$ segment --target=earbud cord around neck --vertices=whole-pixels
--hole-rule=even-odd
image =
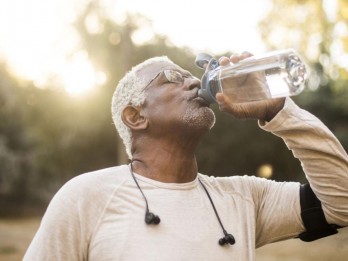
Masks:
[[[234,244],[235,242],[234,237],[230,234],[228,233],[224,227],[220,218],[217,211],[212,199],[208,191],[202,181],[198,178],[199,181],[206,193],[212,206],[216,216],[226,238],[231,238],[231,243],[229,242],[225,242],[227,243]],[[221,246],[223,244],[219,242]],[[232,242],[233,240],[233,243]]]
[[[142,195],[145,201],[146,205],[145,219],[145,223],[149,225],[153,224],[156,225],[160,223],[160,219],[158,215],[156,215],[149,210],[148,203],[146,197],[143,192],[137,181],[133,172],[133,170],[132,161],[130,165],[131,174],[134,180]]]
[[[145,195],[144,194],[141,188],[138,183],[136,178],[135,177],[133,170],[133,164],[132,166],[133,160],[130,164],[130,166],[131,174],[135,182],[143,197],[145,201],[146,205],[146,212],[149,212],[148,202]]]
[[[198,178],[198,180],[202,186],[213,208],[214,212],[223,231],[224,235],[224,237],[219,240],[219,245],[231,244],[231,245],[235,244],[235,240],[233,236],[234,235],[229,234],[224,227],[211,197],[208,191],[202,181]],[[140,186],[138,183],[133,171],[133,164],[132,166],[133,161],[131,161],[130,165],[130,169],[131,175],[134,180],[144,199],[146,204],[146,208],[145,221],[148,224],[156,224],[156,225],[160,223],[160,220],[158,216],[153,214],[149,210],[148,203],[147,199]],[[152,220],[153,217],[156,220]]]

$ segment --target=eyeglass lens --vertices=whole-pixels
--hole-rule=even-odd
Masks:
[[[176,83],[183,83],[184,81],[184,77],[180,72],[173,70],[165,70],[163,71],[166,78],[169,82]]]

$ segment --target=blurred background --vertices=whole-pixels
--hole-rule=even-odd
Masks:
[[[195,56],[200,52],[207,52],[217,57],[247,51],[257,54],[272,50],[287,48],[296,49],[306,61],[310,69],[310,77],[305,91],[293,99],[302,107],[316,115],[333,131],[347,151],[348,143],[348,2],[344,0],[216,0],[212,2],[201,2],[146,0],[68,0],[0,0],[0,260],[20,260],[36,230],[46,207],[53,195],[66,181],[79,174],[128,162],[122,145],[113,125],[110,112],[111,96],[120,78],[134,65],[152,56],[166,55],[176,63],[200,77],[203,72],[194,66]],[[217,124],[201,145],[197,153],[200,172],[216,176],[249,174],[282,181],[291,180],[305,182],[304,175],[298,162],[280,139],[260,130],[255,121],[237,121],[219,112],[216,106]],[[257,253],[258,260],[346,260],[348,253],[348,231],[343,229],[340,235],[308,244],[304,244],[294,240],[261,248]]]

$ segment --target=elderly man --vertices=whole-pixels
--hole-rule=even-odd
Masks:
[[[234,104],[222,94],[216,95],[221,110],[237,118],[258,118],[260,127],[282,138],[288,147],[301,162],[311,186],[303,186],[294,182],[276,182],[250,176],[238,176],[219,178],[198,173],[195,151],[202,138],[214,126],[215,116],[208,104],[197,95],[200,81],[165,57],[156,57],[137,65],[121,80],[115,92],[112,103],[113,118],[131,161],[129,165],[118,166],[81,175],[66,183],[54,197],[23,260],[241,260],[255,260],[255,248],[276,241],[297,237],[307,241],[336,233],[336,226],[348,226],[348,156],[332,133],[314,116],[296,106],[290,98],[269,100],[247,104]],[[249,55],[244,55],[220,58],[220,63],[237,62]]]

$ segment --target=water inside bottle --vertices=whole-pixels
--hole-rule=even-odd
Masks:
[[[212,93],[222,92],[230,98],[231,102],[240,103],[295,95],[299,93],[303,90],[305,82],[307,76],[305,66],[297,55],[289,55],[282,57],[270,58],[254,61],[251,59],[244,61],[242,61],[238,64],[218,70],[212,76],[210,83]]]
[[[198,95],[210,103],[216,103],[216,94],[222,92],[229,97],[232,103],[238,103],[249,102],[273,98],[297,95],[304,89],[307,76],[305,65],[297,53],[291,49],[286,49],[272,52],[257,56],[253,56],[242,60],[235,64],[231,64],[222,66],[213,66],[217,60],[211,59],[206,67],[206,71],[202,77],[201,86]]]

